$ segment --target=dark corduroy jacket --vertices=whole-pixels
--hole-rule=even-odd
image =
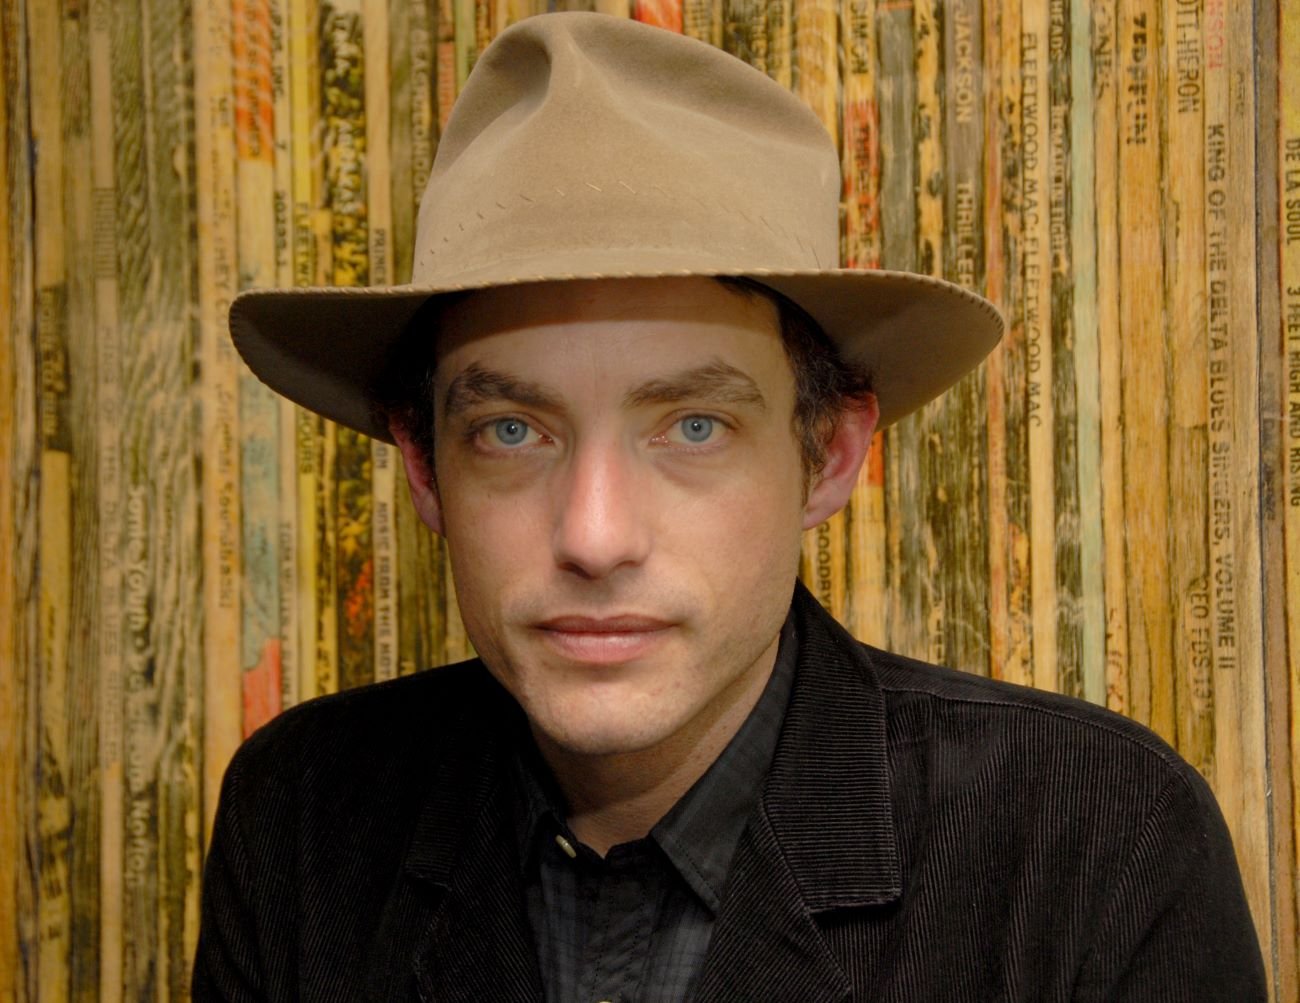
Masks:
[[[795,596],[798,662],[790,706],[762,798],[737,850],[699,988],[699,1000],[1047,1001],[1052,1000],[1264,1001],[1263,965],[1226,828],[1204,781],[1148,730],[1090,705],[914,662],[854,642],[800,587]],[[523,1001],[540,999],[540,983],[519,883],[504,749],[520,711],[477,662],[471,662],[307,703],[284,714],[246,741],[228,770],[206,867],[194,992],[196,1000],[328,1000]]]

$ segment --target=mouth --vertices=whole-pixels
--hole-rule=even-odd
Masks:
[[[673,624],[657,618],[628,614],[608,617],[560,616],[541,621],[536,626],[545,643],[570,661],[598,664],[618,664],[643,656],[665,640]]]

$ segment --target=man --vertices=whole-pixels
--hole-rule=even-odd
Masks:
[[[838,175],[834,148],[809,111],[761,74],[695,41],[618,19],[576,14],[537,17],[509,29],[479,60],[447,128],[421,210],[414,285],[394,290],[258,293],[237,301],[231,325],[243,356],[268,384],[324,414],[399,445],[419,516],[448,542],[464,622],[481,660],[313,702],[286,713],[247,742],[229,768],[206,869],[196,999],[648,1000],[1263,1000],[1260,954],[1224,824],[1205,783],[1149,731],[1092,706],[913,662],[853,642],[795,582],[801,534],[845,505],[874,431],[941,392],[997,342],[1002,321],[984,300],[924,277],[836,270]]]

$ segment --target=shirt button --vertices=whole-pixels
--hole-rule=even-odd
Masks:
[[[562,851],[571,859],[576,859],[577,853],[575,849],[570,842],[561,834],[556,834],[555,841]],[[607,1003],[607,1001],[602,1001],[602,1003]]]

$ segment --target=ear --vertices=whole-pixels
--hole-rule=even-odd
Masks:
[[[825,465],[815,477],[804,506],[802,528],[806,530],[818,525],[838,512],[847,504],[868,451],[879,417],[878,403],[875,394],[868,394],[842,413],[827,444]]]
[[[389,429],[401,453],[414,507],[423,522],[435,533],[445,536],[443,524],[440,499],[434,474],[428,458],[423,451],[411,438],[402,424],[394,419],[389,420]]]

